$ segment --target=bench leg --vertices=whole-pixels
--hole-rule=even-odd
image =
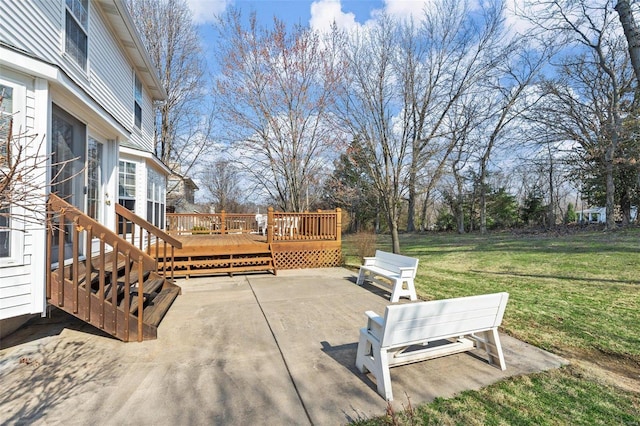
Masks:
[[[389,368],[388,353],[386,349],[381,349],[378,344],[373,344],[368,335],[367,328],[361,329],[359,342],[357,350],[356,363],[356,367],[361,373],[365,374],[369,371],[375,378],[378,393],[388,401],[392,401],[393,397],[392,392]]]
[[[414,301],[417,300],[417,297],[414,282],[414,280],[412,279],[408,279],[407,282],[407,289],[409,296],[410,300]]]
[[[361,269],[360,269],[356,284],[359,285],[363,285],[365,277],[365,270]]]
[[[409,299],[413,301],[418,299],[417,298],[413,279],[408,279],[404,280],[400,279],[394,281],[391,297],[390,301],[393,303],[398,302],[400,297],[409,297]],[[407,289],[402,288],[405,281],[407,284]]]
[[[381,349],[374,354],[375,372],[372,372],[376,378],[378,393],[388,401],[392,401],[393,399],[388,358],[388,353],[386,349]]]
[[[499,336],[497,329],[493,329],[480,333],[481,339],[482,349],[485,350],[490,364],[495,365],[502,370],[506,370],[506,366]]]
[[[357,352],[356,363],[356,367],[361,373],[366,374],[369,370],[365,364],[368,364],[367,360],[371,355],[372,348],[371,341],[368,339],[366,334],[361,331],[360,336]]]

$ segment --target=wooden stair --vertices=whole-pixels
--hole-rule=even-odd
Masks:
[[[123,341],[148,340],[157,338],[157,328],[175,299],[180,293],[181,289],[170,280],[163,277],[154,271],[144,271],[142,291],[138,288],[138,274],[131,270],[127,279],[126,264],[118,260],[116,273],[110,267],[102,273],[105,282],[101,283],[101,273],[92,266],[91,273],[87,274],[86,261],[80,261],[77,266],[68,265],[51,273],[51,295],[49,302],[61,309]],[[139,308],[138,299],[141,293],[143,298],[143,317],[142,340],[138,335],[138,320],[137,313]],[[74,273],[77,277],[78,287],[74,283]],[[111,259],[107,259],[107,265],[112,265]],[[124,291],[129,287],[129,295]],[[129,286],[125,285],[128,280]],[[96,263],[94,258],[92,264]]]
[[[47,265],[59,265],[48,270],[46,293],[48,302],[86,322],[124,341],[156,339],[158,326],[181,290],[173,282],[172,278],[149,253],[151,239],[168,254],[182,243],[120,206],[116,206],[117,223],[130,223],[122,228],[131,230],[131,234],[119,235],[52,193],[48,199],[47,222]],[[172,262],[174,257],[167,255],[165,261]],[[88,259],[81,252],[93,254]]]

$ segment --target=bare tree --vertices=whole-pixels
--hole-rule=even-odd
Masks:
[[[3,219],[3,223],[8,224],[10,217],[17,218],[16,210],[21,210],[19,216],[21,221],[32,221],[40,224],[45,217],[39,201],[44,197],[44,191],[39,183],[44,181],[46,174],[47,157],[43,155],[44,149],[43,138],[23,132],[14,133],[13,119],[0,119],[0,215]],[[2,99],[0,95],[0,104]]]
[[[510,56],[497,66],[485,83],[483,83],[489,104],[485,118],[486,133],[483,138],[484,142],[481,146],[479,160],[480,220],[480,233],[486,233],[487,229],[487,187],[486,182],[489,164],[492,155],[498,144],[510,140],[505,136],[510,126],[519,123],[526,112],[534,107],[542,97],[542,91],[533,87],[540,79],[542,70],[552,55],[553,50],[546,46],[540,46],[534,50],[523,40],[518,40],[517,48],[512,48]]]
[[[400,83],[398,90],[402,97],[403,136],[411,141],[411,162],[408,173],[408,231],[415,230],[414,217],[417,198],[420,194],[420,187],[427,193],[431,192],[439,179],[447,157],[454,147],[455,138],[445,137],[451,131],[448,113],[462,96],[483,80],[488,72],[510,54],[512,48],[504,38],[502,14],[505,8],[502,1],[486,2],[480,10],[471,13],[468,1],[440,0],[425,9],[422,23],[416,28],[411,24],[402,25],[397,48],[396,72]],[[420,179],[420,172],[430,170],[429,174]]]
[[[234,164],[226,160],[218,160],[207,165],[200,176],[201,185],[209,194],[211,202],[218,212],[224,210],[228,211],[239,212],[238,208],[241,203],[238,195],[242,193],[239,187],[240,183],[239,171]]]
[[[398,98],[395,84],[397,80],[393,65],[397,34],[395,21],[383,15],[375,27],[352,34],[342,52],[348,64],[349,72],[345,77],[339,114],[356,139],[362,142],[364,151],[368,153],[368,160],[365,166],[377,193],[391,233],[393,253],[400,253],[399,232],[399,222],[404,192],[407,188],[406,173],[411,160],[410,153],[410,139],[403,136],[403,130],[394,127],[394,120],[398,110],[394,104]]]
[[[468,95],[460,99],[455,107],[451,109],[450,114],[451,131],[450,136],[454,149],[448,159],[451,170],[451,174],[455,183],[454,188],[451,192],[452,210],[456,219],[457,232],[462,235],[465,231],[465,221],[464,202],[466,189],[464,172],[468,170],[469,163],[477,149],[476,144],[479,139],[478,128],[481,123],[481,117],[486,116],[484,101],[481,97]]]
[[[331,112],[336,93],[336,82],[341,69],[335,58],[335,39],[323,39],[310,29],[299,26],[288,29],[283,22],[275,18],[272,29],[259,26],[255,14],[251,15],[246,26],[239,11],[231,10],[217,23],[220,35],[217,53],[221,71],[216,80],[214,94],[221,119],[225,120],[225,136],[232,147],[240,154],[243,170],[251,183],[269,196],[281,210],[302,211],[309,208],[313,197],[321,194],[322,181],[330,172],[330,167],[340,145],[346,145],[346,140],[336,129],[335,120]]]
[[[625,41],[618,36],[612,1],[608,1],[595,5],[589,2],[577,2],[565,0],[531,2],[531,4],[545,6],[537,9],[535,13],[530,10],[528,16],[547,36],[551,32],[565,45],[578,48],[579,53],[566,59],[563,66],[563,81],[559,81],[552,91],[563,107],[565,124],[570,125],[566,129],[589,155],[601,161],[605,184],[606,200],[607,229],[615,228],[614,210],[615,204],[615,181],[616,157],[623,135],[623,121],[622,110],[625,99],[630,93],[628,73],[625,69],[629,61]],[[585,122],[586,117],[590,117],[591,122]]]
[[[206,80],[204,73],[205,65],[200,46],[200,40],[189,7],[185,0],[127,0],[127,5],[154,65],[159,72],[159,76],[168,98],[164,103],[156,105],[157,113],[155,148],[156,155],[167,165],[180,164],[183,173],[188,174],[191,168],[207,148],[211,130],[209,116],[204,105]]]
[[[46,153],[46,142],[44,136],[35,134],[19,129],[14,128],[13,113],[2,108],[5,95],[4,90],[0,90],[0,244],[8,244],[6,237],[6,232],[15,231],[20,232],[25,230],[25,226],[44,226],[47,210],[43,205],[46,196],[50,191],[55,193],[55,186],[72,179],[81,171],[69,172],[72,168],[70,164],[74,159],[51,164],[53,156]],[[58,173],[50,177],[51,181],[47,181],[47,166]]]

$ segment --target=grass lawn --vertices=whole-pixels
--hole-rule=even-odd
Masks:
[[[640,228],[612,232],[581,232],[559,235],[554,233],[519,235],[508,233],[462,235],[450,234],[402,235],[401,253],[420,259],[416,287],[420,299],[429,300],[503,291],[509,292],[510,297],[501,329],[512,336],[565,357],[572,364],[558,370],[522,377],[512,378],[479,391],[466,392],[451,399],[438,399],[430,404],[368,421],[361,424],[571,424],[615,424],[640,425]],[[356,236],[346,236],[343,247],[347,265],[361,265]],[[390,252],[390,239],[380,235],[375,247]]]

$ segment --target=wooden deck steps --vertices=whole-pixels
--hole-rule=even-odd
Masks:
[[[142,332],[143,340],[155,339],[157,335],[157,328],[175,299],[180,293],[181,289],[171,281],[152,271],[143,271],[142,292],[138,288],[138,271],[131,267],[127,278],[126,263],[119,258],[114,273],[113,264],[107,253],[106,266],[103,273],[104,283],[100,283],[101,273],[92,267],[98,263],[93,258],[91,272],[87,271],[86,260],[53,271],[51,277],[51,296],[49,302],[69,313],[122,340],[129,341],[138,339],[138,325],[137,312],[139,308],[138,297],[142,293],[143,301],[143,321]],[[77,277],[78,286],[74,286],[74,276]],[[130,288],[128,298],[125,292],[126,288]],[[115,291],[116,307],[113,303],[114,295]],[[126,285],[127,280],[130,285]]]
[[[229,235],[201,235],[181,236],[182,248],[174,251],[173,275],[181,277],[187,277],[201,275],[230,274],[253,272],[270,272],[276,275],[276,267],[272,247],[257,236],[244,234],[233,234]],[[158,256],[159,261],[163,260],[163,256]],[[151,253],[155,252],[152,248]]]

